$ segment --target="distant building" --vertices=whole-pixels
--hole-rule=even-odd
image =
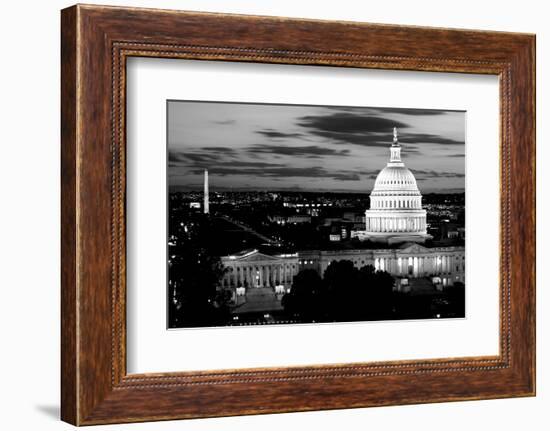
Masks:
[[[333,242],[338,242],[342,240],[342,236],[340,231],[337,229],[332,229],[329,235],[329,240]]]
[[[281,225],[290,224],[294,224],[311,223],[311,215],[303,214],[295,214],[291,215],[277,215],[269,216],[268,218],[272,223],[283,224]]]
[[[347,211],[343,213],[342,218],[344,219],[352,222],[359,227],[364,227],[365,225],[365,214],[361,212],[349,211]]]
[[[441,226],[441,233],[442,239],[465,239],[465,229],[461,226],[454,223],[443,223]]]
[[[351,238],[351,233],[354,232],[353,227],[354,223],[344,219],[339,219],[330,221],[330,228],[328,232],[330,241],[339,241],[346,240]]]

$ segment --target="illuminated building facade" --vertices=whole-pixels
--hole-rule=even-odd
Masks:
[[[363,240],[391,243],[400,243],[409,241],[422,243],[431,238],[427,233],[426,212],[422,207],[422,196],[418,188],[416,180],[413,174],[404,164],[401,159],[401,146],[398,140],[396,127],[394,129],[393,143],[390,148],[390,160],[377,176],[374,187],[370,195],[370,209],[365,211],[365,232],[356,232],[356,236]]]

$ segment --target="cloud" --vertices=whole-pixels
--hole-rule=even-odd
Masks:
[[[181,157],[179,157],[175,160],[170,162],[170,168],[181,168],[198,169],[202,170],[207,168],[212,169],[218,167],[243,168],[258,168],[281,167],[286,165],[274,163],[255,161],[229,160],[223,160],[215,158],[208,158],[201,154],[186,154]]]
[[[389,133],[370,133],[366,132],[354,134],[355,133],[333,132],[316,130],[309,133],[325,138],[331,142],[329,143],[338,145],[345,144],[351,144],[363,147],[378,148],[389,148],[393,141],[393,134]],[[402,153],[419,153],[420,151],[419,147],[411,143],[417,144],[417,142],[410,139],[414,134],[408,134],[407,138],[410,142],[403,142],[400,137],[400,142],[407,145],[402,145]]]
[[[438,116],[447,114],[448,112],[452,112],[454,111],[431,109],[426,109],[404,108],[368,108],[375,112],[381,114],[398,114],[414,116]]]
[[[464,141],[452,139],[436,134],[406,132],[411,127],[407,123],[375,115],[378,114],[399,113],[404,115],[427,116],[441,115],[450,111],[407,109],[409,108],[372,108],[360,109],[349,108],[342,111],[325,115],[312,115],[300,117],[297,124],[305,129],[311,135],[324,138],[335,144],[352,144],[367,147],[387,147],[393,142],[393,127],[400,128],[399,141],[404,144],[403,152],[418,152],[418,147],[412,148],[407,144],[423,144],[464,145]]]
[[[205,164],[212,163],[219,159],[219,155],[205,152],[179,152],[169,151],[168,162],[170,167],[180,166],[185,165],[190,163],[199,164]]]
[[[181,151],[169,150],[168,159],[169,167],[174,167],[192,164],[201,165],[205,165],[217,163],[227,160],[227,159],[236,157],[237,153],[232,147],[203,147],[189,151]]]
[[[226,176],[231,175],[259,177],[274,179],[299,178],[332,179],[338,181],[361,181],[361,172],[351,170],[337,171],[339,170],[332,171],[320,166],[297,168],[274,164],[266,166],[252,167],[214,166],[209,169],[209,173],[213,176]],[[201,174],[203,169],[193,168],[189,173],[196,174]]]
[[[285,166],[287,165],[273,163],[261,162],[235,161],[231,161],[221,164],[224,166],[236,167],[253,168],[276,168]]]
[[[336,133],[372,133],[374,132],[391,134],[393,127],[407,128],[408,125],[399,121],[393,120],[386,118],[374,116],[367,116],[363,114],[354,114],[350,112],[340,112],[327,115],[312,115],[300,117],[298,124],[305,128],[320,131]]]
[[[273,145],[265,145],[257,144],[247,148],[246,151],[252,154],[263,154],[280,155],[313,158],[318,158],[324,156],[348,156],[350,152],[350,149],[337,150],[335,149],[322,147],[314,145],[308,146],[295,146]]]
[[[400,143],[405,144],[409,142],[415,144],[429,143],[430,144],[456,145],[463,145],[466,143],[462,140],[460,141],[444,137],[440,135],[435,134],[417,133],[407,133],[401,134],[400,132],[399,137]]]
[[[404,155],[411,154],[421,154],[422,152],[419,148],[419,147],[408,144],[409,145],[402,146],[401,150],[401,154],[406,154]]]
[[[262,130],[257,130],[256,133],[269,138],[272,139],[278,139],[295,138],[299,138],[303,137],[303,134],[299,133],[288,133],[277,131],[273,129],[266,129]]]
[[[194,181],[206,168],[220,184],[239,188],[248,184],[253,188],[257,184],[285,187],[291,184],[302,183],[306,189],[315,189],[317,184],[336,190],[362,189],[362,182],[369,186],[389,159],[389,148],[393,139],[392,128],[397,126],[405,163],[409,154],[412,165],[424,168],[412,171],[423,186],[445,187],[463,184],[464,139],[454,126],[455,117],[459,119],[461,115],[452,115],[452,111],[397,108],[312,107],[308,110],[296,111],[295,115],[287,115],[257,124],[243,123],[243,129],[235,130],[234,145],[223,137],[234,131],[233,124],[242,122],[228,119],[226,115],[210,116],[208,123],[215,140],[209,134],[201,141],[178,145],[170,143],[168,158],[170,177],[179,177],[181,182]],[[434,130],[420,126],[432,121],[449,122],[453,134],[442,126]],[[438,165],[436,161],[450,156],[444,164]]]
[[[412,171],[418,181],[422,181],[430,179],[449,178],[454,178],[452,179],[461,178],[465,178],[465,173],[449,172],[429,170],[416,170],[412,169]]]
[[[364,132],[360,133],[335,132],[322,130],[311,130],[310,134],[327,139],[334,144],[353,144],[368,147],[389,147],[391,140],[388,140],[388,134],[370,133]]]
[[[379,115],[396,114],[416,116],[438,116],[457,111],[449,110],[428,109],[408,108],[388,108],[366,107],[326,106],[326,110],[335,110],[339,112],[356,113],[363,115]]]
[[[169,163],[176,163],[185,162],[186,160],[184,154],[180,153],[182,152],[169,151],[168,155],[168,159]]]
[[[365,109],[355,112],[351,110],[341,111],[324,115],[311,115],[300,117],[297,122],[297,125],[305,129],[308,134],[326,139],[332,143],[341,144],[352,144],[370,147],[384,147],[390,145],[392,138],[392,133],[393,127],[407,128],[408,124],[396,120],[370,115],[365,115]]]
[[[232,125],[236,123],[236,120],[232,120],[228,119],[229,120],[220,120],[212,121],[213,124],[224,125]]]
[[[393,141],[393,137],[392,133],[365,132],[361,133],[331,132],[320,130],[311,130],[311,134],[325,138],[329,140],[334,144],[352,144],[367,147],[389,147]],[[420,151],[418,144],[464,145],[464,141],[458,141],[435,134],[407,133],[399,133],[399,141],[402,145],[402,151],[411,153]]]
[[[233,154],[235,153],[235,149],[230,147],[203,147],[199,150],[210,152],[221,153],[229,154],[229,153]]]

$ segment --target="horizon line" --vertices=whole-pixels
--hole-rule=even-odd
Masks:
[[[291,189],[256,189],[248,188],[244,189],[238,188],[225,188],[217,190],[209,190],[214,193],[219,192],[269,192],[273,193],[278,192],[305,193],[342,193],[365,194],[369,195],[371,193],[367,191],[349,190],[330,190],[324,189],[320,190],[298,189],[295,188]],[[465,193],[465,189],[443,189],[439,190],[429,190],[422,193],[422,195],[429,194],[458,194]],[[182,185],[168,185],[169,192],[170,190],[176,188],[181,188],[181,191],[196,192],[203,193],[203,187],[186,189],[186,186]]]

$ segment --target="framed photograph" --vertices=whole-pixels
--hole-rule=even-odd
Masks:
[[[81,5],[62,10],[62,401],[62,420],[82,425],[527,396],[535,395],[535,36],[521,34]]]
[[[324,323],[465,317],[465,112],[449,110],[212,102],[170,100],[167,105],[168,169],[168,328],[279,324]],[[406,157],[416,165],[414,173],[403,163]],[[400,138],[396,124],[408,131]],[[444,165],[448,170],[433,169]]]

